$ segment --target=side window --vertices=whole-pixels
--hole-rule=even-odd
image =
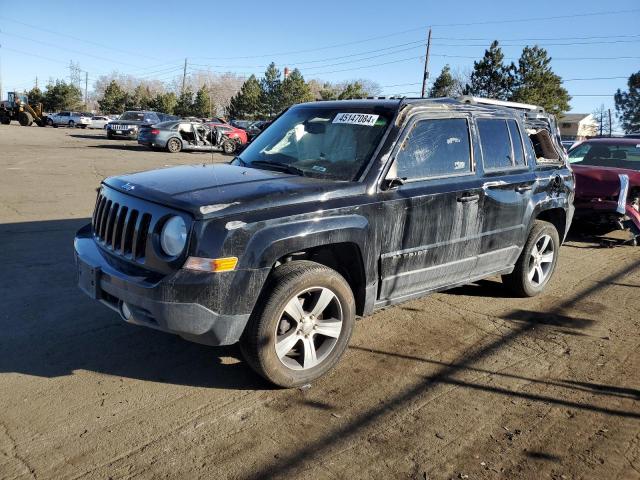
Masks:
[[[483,155],[483,163],[486,170],[492,170],[503,168],[509,168],[513,166],[511,144],[506,120],[498,119],[478,119],[477,121],[480,139]]]
[[[397,176],[401,178],[415,179],[467,173],[471,172],[470,149],[467,119],[458,119],[437,119],[421,120],[415,123],[410,133],[405,140],[396,158]]]
[[[524,166],[526,162],[525,161],[524,152],[523,148],[521,135],[516,120],[508,120],[507,123],[512,142],[514,156],[515,166]]]

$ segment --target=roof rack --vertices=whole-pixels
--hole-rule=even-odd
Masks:
[[[514,102],[471,96],[467,95],[459,96],[458,100],[463,103],[473,104],[490,105],[506,107],[521,110],[531,111],[535,111],[539,113],[543,113],[545,112],[544,108],[536,105]]]

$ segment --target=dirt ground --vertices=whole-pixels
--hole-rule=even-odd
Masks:
[[[228,157],[185,153],[177,155],[144,150],[131,141],[108,141],[100,131],[0,126],[0,479],[157,478],[466,479],[504,478],[557,479],[640,479],[640,247],[599,248],[595,243],[571,240],[561,250],[559,268],[548,291],[534,299],[511,298],[494,278],[381,311],[358,322],[351,347],[336,370],[307,389],[279,390],[271,388],[242,362],[236,347],[214,348],[191,344],[177,337],[123,323],[115,313],[85,297],[76,287],[71,243],[76,229],[89,221],[99,180],[108,175],[182,163],[225,161]]]

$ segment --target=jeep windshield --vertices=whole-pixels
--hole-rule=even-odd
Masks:
[[[280,117],[260,135],[235,159],[233,163],[261,169],[272,169],[312,177],[346,181],[354,180],[369,160],[380,141],[389,123],[389,118],[373,109],[304,106],[292,108]]]

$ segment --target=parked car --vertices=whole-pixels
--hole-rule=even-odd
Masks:
[[[367,316],[377,309],[494,275],[502,275],[505,286],[526,297],[541,293],[552,278],[561,245],[572,220],[573,179],[552,118],[537,107],[467,98],[463,100],[389,99],[314,102],[292,106],[229,164],[181,166],[107,178],[100,186],[91,223],[76,232],[75,245],[79,287],[90,296],[118,312],[125,321],[181,335],[187,339],[213,345],[239,343],[249,365],[274,384],[289,387],[306,384],[332,369],[347,348],[358,315]]]
[[[150,111],[127,111],[120,116],[119,119],[109,122],[106,127],[107,133],[107,138],[111,139],[116,137],[133,138],[137,138],[139,128],[144,125],[151,125],[165,121],[172,120],[179,120],[179,117],[158,112]]]
[[[569,158],[576,180],[575,206],[576,210],[576,221],[591,226],[595,233],[605,233],[615,230],[628,230],[631,235],[631,243],[637,244],[640,237],[640,140],[629,138],[598,138],[582,142],[574,146],[568,153]]]
[[[55,127],[62,125],[72,128],[78,127],[82,128],[86,128],[91,125],[91,116],[88,116],[80,112],[62,111],[61,112],[48,116],[46,121],[47,125]]]
[[[106,124],[110,122],[111,120],[109,117],[105,116],[95,116],[91,117],[91,123],[88,128],[97,129],[104,129],[106,128]]]
[[[141,126],[138,135],[138,143],[153,148],[161,148],[173,153],[181,151],[223,151],[228,154],[234,153],[238,147],[238,142],[236,138],[229,138],[222,126],[214,127],[198,122],[181,120],[177,121],[173,120],[150,126]]]
[[[248,141],[247,132],[239,128],[233,126],[227,123],[220,123],[211,121],[206,123],[211,127],[216,127],[229,138],[237,141],[240,146],[245,145]]]

